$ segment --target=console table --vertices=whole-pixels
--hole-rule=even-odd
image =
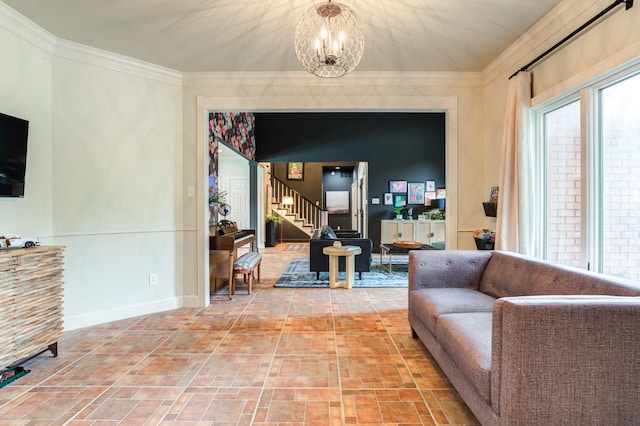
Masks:
[[[56,246],[43,246],[27,249],[4,249],[0,251],[0,372],[9,369],[48,350],[57,357],[57,342],[63,331],[62,307],[63,303],[63,259],[64,247]]]
[[[436,250],[436,248],[430,245],[426,244],[422,244],[418,247],[407,248],[397,247],[392,244],[384,243],[380,245],[380,266],[388,272],[392,274],[392,255],[406,255],[412,250]],[[386,265],[383,260],[383,256],[388,256],[388,261]]]

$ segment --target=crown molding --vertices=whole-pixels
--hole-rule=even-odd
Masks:
[[[53,47],[57,41],[57,38],[33,22],[6,5],[0,1],[0,26],[13,33],[17,36],[48,53],[52,53]]]
[[[182,73],[171,69],[110,52],[58,38],[0,1],[0,26],[13,33],[17,36],[39,48],[53,56],[67,59],[156,80],[175,85],[182,86]]]
[[[610,4],[610,0],[563,0],[480,72],[383,72],[355,71],[336,79],[319,78],[303,71],[235,72],[182,72],[114,53],[58,38],[0,1],[0,26],[37,47],[54,56],[143,77],[179,86],[218,86],[222,84],[246,87],[279,87],[284,86],[303,87],[364,87],[372,85],[394,87],[483,87],[498,79],[511,74]]]
[[[107,51],[65,40],[59,39],[55,45],[53,51],[54,56],[83,63],[147,78],[178,86],[182,86],[182,73],[178,71]]]
[[[424,87],[461,86],[484,87],[483,75],[479,72],[382,72],[354,71],[341,78],[320,78],[304,71],[292,71],[272,72],[189,72],[183,74],[183,83],[185,87],[194,86],[203,86],[236,85],[246,87],[262,87],[266,86],[277,87],[283,86],[292,87],[366,87],[370,86],[407,87]]]
[[[505,75],[509,76],[567,35],[610,4],[611,0],[564,0],[529,29],[517,40],[504,51],[482,71],[483,79],[487,85],[496,79]]]

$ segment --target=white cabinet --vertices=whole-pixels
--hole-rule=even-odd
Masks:
[[[412,241],[418,241],[424,244],[432,245],[438,243],[444,245],[445,239],[445,225],[446,221],[418,220],[381,220],[381,243],[392,243],[399,240]]]
[[[400,240],[407,240],[414,241],[415,225],[414,221],[402,220],[382,220],[381,231],[381,243],[391,243]]]

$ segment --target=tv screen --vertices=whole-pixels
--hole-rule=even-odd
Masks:
[[[28,130],[29,122],[25,120],[0,113],[0,197],[23,197],[24,193],[27,149]]]

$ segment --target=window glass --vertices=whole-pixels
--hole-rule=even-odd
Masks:
[[[602,268],[604,273],[640,280],[640,74],[600,90],[600,109],[602,140],[602,180],[601,184],[602,204],[601,208],[602,216],[601,244]]]
[[[582,261],[582,249],[581,226],[582,221],[581,204],[581,144],[580,101],[578,100],[544,114],[544,132],[546,151],[546,189],[545,193],[546,231],[545,258],[554,262],[574,266],[583,267],[587,263]]]

